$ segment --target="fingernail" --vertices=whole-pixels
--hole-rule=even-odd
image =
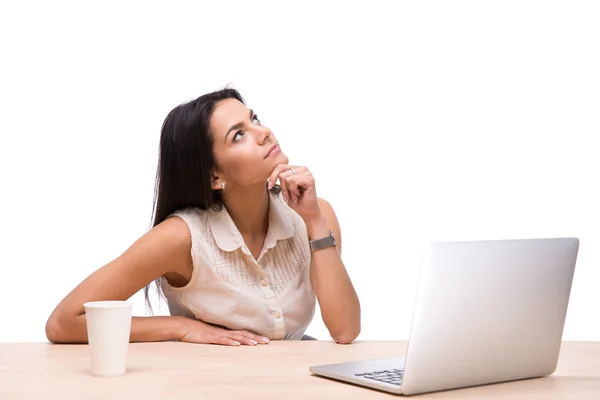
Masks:
[[[254,340],[250,339],[249,341],[254,345],[258,344],[258,342]]]
[[[231,341],[235,344],[234,345],[238,346],[242,344],[241,343],[237,341],[233,340]]]
[[[261,340],[263,343],[268,343],[270,340],[268,338],[264,337],[262,337]]]
[[[269,190],[273,187],[270,186],[272,186],[270,180],[270,176],[267,180],[267,187]]]
[[[285,195],[283,196],[286,203],[288,203],[288,199]]]

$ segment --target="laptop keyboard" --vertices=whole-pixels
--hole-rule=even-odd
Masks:
[[[354,375],[362,377],[375,380],[395,385],[401,385],[404,371],[403,369],[389,369],[387,370],[376,371],[365,373],[359,373]]]

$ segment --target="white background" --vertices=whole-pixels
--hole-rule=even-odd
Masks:
[[[351,2],[161,2],[38,2],[16,1],[0,5],[0,211],[0,265],[3,277],[0,292],[0,341],[45,341],[44,324],[53,307],[82,279],[117,256],[147,230],[150,220],[160,125],[170,109],[178,104],[228,84],[236,87],[277,136],[292,162],[309,166],[317,180],[318,194],[333,203],[342,224],[345,263],[361,299],[363,329],[359,339],[407,339],[422,247],[428,240],[443,240],[578,236],[581,245],[564,334],[565,340],[600,340],[599,306],[600,216],[598,137],[600,125],[600,7],[597,2],[562,1],[442,2],[373,2]],[[321,339],[330,338],[318,314],[307,332]],[[135,294],[135,315],[145,315],[142,293]],[[167,314],[167,305],[154,302],[157,314]]]

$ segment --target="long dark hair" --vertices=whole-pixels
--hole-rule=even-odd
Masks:
[[[185,207],[196,207],[203,210],[212,209],[220,209],[222,205],[220,191],[211,189],[211,173],[214,165],[213,144],[212,137],[209,131],[210,119],[217,103],[226,99],[235,99],[245,104],[244,100],[236,89],[226,88],[205,94],[193,100],[175,107],[166,117],[162,126],[160,139],[158,164],[155,185],[151,227],[158,225],[174,212]],[[150,310],[149,291],[151,284],[147,284],[144,289],[144,293],[147,306]],[[158,292],[161,293],[160,285],[162,277],[158,277],[155,282]]]

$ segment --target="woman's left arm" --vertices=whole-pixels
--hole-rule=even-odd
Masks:
[[[322,215],[306,220],[309,237],[313,240],[328,237],[331,229],[338,247],[329,247],[319,250],[312,251],[311,270],[311,282],[319,303],[322,317],[333,339],[338,343],[347,344],[352,342],[360,332],[360,305],[359,300],[345,267],[341,257],[342,239],[339,223],[334,210],[328,202],[319,197],[318,202]]]
[[[317,240],[329,236],[331,229],[337,244],[337,248],[332,246],[312,251],[310,276],[312,286],[318,300],[323,320],[329,331],[331,336],[337,343],[349,344],[360,334],[360,302],[341,258],[342,238],[338,219],[331,205],[326,201],[317,197],[314,178],[306,167],[280,164],[275,169],[269,179],[268,187],[271,189],[278,177],[281,183],[282,194],[288,205],[302,217],[307,227],[308,235],[311,240]]]

